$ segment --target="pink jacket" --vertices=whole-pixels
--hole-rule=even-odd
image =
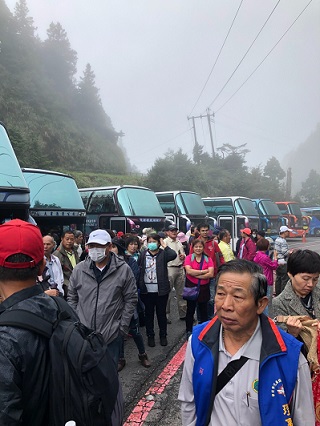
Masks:
[[[273,270],[277,269],[278,265],[278,261],[276,260],[272,261],[267,254],[261,251],[258,251],[255,256],[253,260],[254,262],[258,264],[263,268],[263,272],[267,279],[268,285],[273,285]]]

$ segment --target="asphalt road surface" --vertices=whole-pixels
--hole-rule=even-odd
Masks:
[[[122,384],[125,402],[125,426],[168,426],[181,426],[180,405],[177,399],[182,370],[185,347],[185,323],[178,318],[176,299],[172,299],[172,324],[168,324],[168,346],[164,347],[160,346],[159,340],[156,331],[156,345],[153,349],[148,347],[144,328],[140,328],[145,340],[146,350],[151,362],[151,368],[143,368],[139,361],[137,349],[132,338],[128,338],[125,344],[126,367],[120,372],[120,379]],[[306,248],[320,252],[320,238],[310,237],[303,243],[301,239],[288,239],[289,248]]]

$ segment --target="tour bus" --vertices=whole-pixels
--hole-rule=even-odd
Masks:
[[[308,234],[311,236],[315,236],[319,237],[320,235],[320,207],[318,206],[316,207],[307,207],[301,208],[301,213],[306,216],[303,217],[308,217],[309,221],[308,226]]]
[[[226,196],[224,197],[210,197],[202,198],[207,212],[207,214],[217,220],[217,225],[225,229],[229,230],[232,240],[232,249],[236,251],[236,244],[239,237],[241,229],[248,227],[251,229],[258,229],[259,225],[259,216],[253,202],[250,198],[239,196]]]
[[[281,201],[276,203],[280,210],[282,215],[287,219],[287,226],[294,231],[290,232],[289,237],[300,237],[304,235],[308,230],[308,218],[301,213],[300,206],[297,202],[291,201]]]
[[[70,229],[84,231],[86,216],[86,212],[75,181],[70,175],[52,171],[28,168],[22,168],[23,175],[30,189],[30,214],[34,219],[39,227],[43,235],[50,233],[59,241],[62,231]]]
[[[87,212],[86,231],[87,236],[93,230],[98,228],[115,230],[129,233],[133,230],[140,234],[144,228],[153,228],[157,231],[161,231],[165,226],[165,216],[153,191],[147,188],[143,187],[127,185],[115,186],[88,188],[83,188],[79,189],[80,194]]]
[[[155,192],[164,213],[169,220],[176,224],[179,230],[185,233],[190,230],[191,224],[196,225],[201,222],[205,222],[209,225],[210,229],[213,229],[215,225],[215,220],[209,217],[207,213],[203,202],[200,195],[197,193],[189,191],[166,191],[162,192]]]
[[[259,215],[259,225],[258,229],[264,231],[268,237],[275,239],[279,234],[279,230],[281,226],[286,224],[285,218],[283,217],[277,204],[275,204],[272,200],[268,199],[253,199],[254,203]]]
[[[30,197],[30,192],[27,184],[21,171],[20,166],[13,149],[7,132],[3,124],[0,121],[0,224],[12,219],[17,218],[27,221],[29,217]]]

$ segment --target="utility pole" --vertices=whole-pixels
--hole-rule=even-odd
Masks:
[[[198,116],[187,117],[189,121],[191,118],[193,125],[193,127],[195,144],[196,146],[198,143],[196,134],[195,119],[201,119],[207,117],[209,130],[210,139],[212,151],[212,156],[213,158],[215,154],[214,147],[213,138],[211,125],[211,121],[210,117],[214,118],[214,113],[210,113],[210,111],[211,110],[207,109],[207,114]]]
[[[196,134],[195,119],[196,118],[198,118],[193,116],[191,117],[187,117],[189,121],[191,118],[192,122],[194,135],[194,140],[196,146],[198,143]]]
[[[207,117],[209,129],[210,138],[211,142],[212,152],[212,156],[213,158],[215,154],[214,147],[213,138],[212,134],[211,121],[210,117],[212,114],[212,118],[214,118],[214,113],[210,114],[210,111],[208,107],[207,112]]]

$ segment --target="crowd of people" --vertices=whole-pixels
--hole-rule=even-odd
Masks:
[[[52,320],[58,312],[49,296],[65,299],[80,322],[101,335],[117,370],[121,371],[126,365],[125,342],[131,335],[139,353],[137,358],[143,367],[149,368],[152,362],[145,347],[167,346],[175,311],[179,320],[185,322],[187,349],[179,395],[182,406],[182,425],[234,425],[239,424],[254,425],[315,425],[315,415],[312,398],[310,368],[302,352],[307,356],[309,348],[301,336],[305,318],[312,319],[311,328],[316,329],[320,315],[320,292],[317,286],[320,272],[320,255],[309,250],[290,251],[286,239],[291,229],[282,225],[274,244],[261,231],[243,227],[235,252],[230,245],[231,235],[228,229],[216,228],[211,231],[206,223],[195,224],[186,235],[173,224],[160,232],[146,227],[141,235],[98,229],[91,232],[86,242],[81,231],[65,230],[58,247],[52,235],[41,236],[38,228],[17,219],[0,226],[0,291],[3,301],[0,306],[0,313],[15,308],[31,310]],[[41,337],[32,335],[29,330],[22,330],[0,324],[0,425],[45,425],[48,413],[43,398],[49,392],[39,388],[39,382],[46,384],[48,377],[44,367],[40,369],[42,375],[36,385],[34,376],[26,383],[26,371],[39,356],[39,363],[46,363],[46,346]],[[186,289],[197,289],[192,299],[183,294]],[[118,414],[113,413],[113,426],[122,424]],[[30,392],[34,385],[37,392]],[[155,330],[155,316],[158,326]]]

